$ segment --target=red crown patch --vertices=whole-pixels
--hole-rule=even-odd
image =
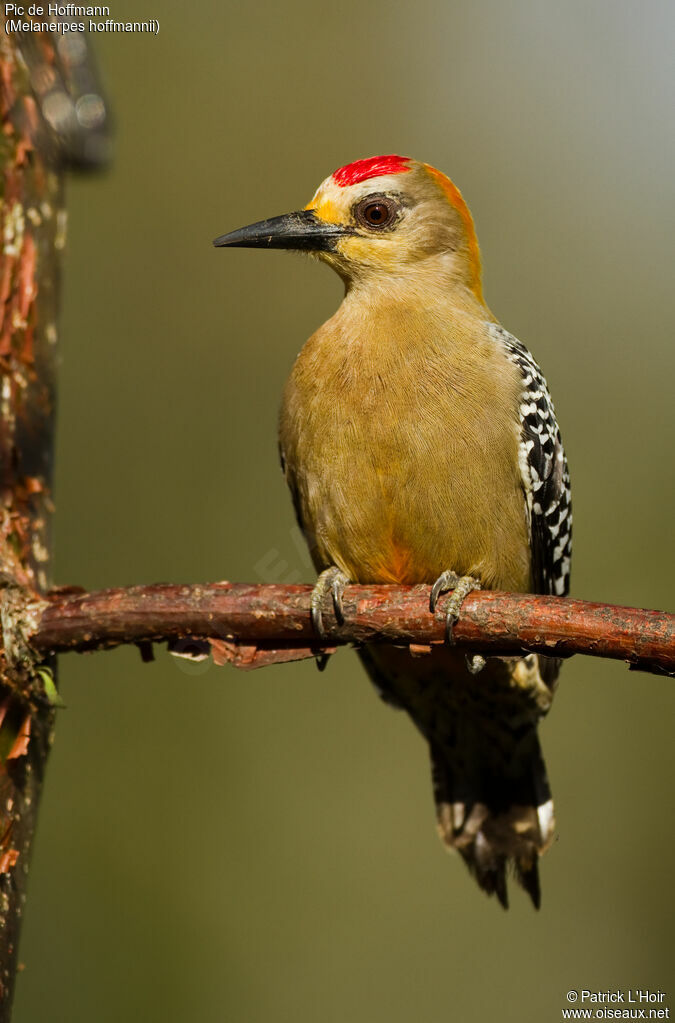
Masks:
[[[332,176],[334,182],[343,188],[382,175],[402,173],[410,170],[410,159],[396,155],[385,155],[359,160],[336,170]]]

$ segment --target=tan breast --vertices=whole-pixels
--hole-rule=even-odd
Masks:
[[[529,535],[518,463],[518,373],[486,334],[483,315],[445,298],[426,306],[420,301],[393,302],[384,294],[379,301],[350,291],[338,312],[309,339],[299,356],[285,388],[280,421],[280,440],[288,478],[317,569],[336,563],[354,582],[432,582],[444,568],[475,575],[491,588],[526,590],[530,587]]]

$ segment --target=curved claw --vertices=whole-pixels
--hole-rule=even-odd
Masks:
[[[439,597],[444,593],[456,587],[460,581],[460,577],[453,570],[446,570],[438,577],[433,585],[430,596],[430,613],[435,613],[436,608]]]
[[[432,588],[430,598],[430,611],[434,613],[440,596],[452,588],[453,592],[448,602],[446,614],[446,638],[450,646],[454,644],[453,628],[458,620],[462,604],[468,594],[474,590],[481,589],[481,584],[479,580],[471,576],[458,576],[453,570],[445,570],[437,579]]]
[[[332,599],[335,616],[338,625],[344,624],[343,597],[345,587],[349,581],[348,577],[336,566],[331,566],[320,574],[314,587],[310,601],[310,615],[314,629],[323,641],[328,637],[323,624],[322,606],[325,597],[330,593]]]
[[[334,612],[338,625],[343,625],[345,620],[344,616],[343,599],[345,587],[350,580],[338,569],[331,583],[331,592],[333,603]]]
[[[326,639],[327,635],[323,625],[323,619],[321,605],[322,594],[318,601],[318,606],[315,606],[315,590],[312,594],[310,608],[310,614],[313,627],[318,636],[322,639]]]

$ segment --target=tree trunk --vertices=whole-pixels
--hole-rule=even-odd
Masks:
[[[19,934],[31,848],[44,773],[52,737],[54,714],[43,685],[45,664],[38,666],[25,641],[35,609],[35,597],[50,586],[50,522],[53,509],[52,488],[58,305],[61,254],[65,244],[66,217],[63,200],[64,170],[69,166],[96,166],[104,156],[105,107],[96,89],[84,39],[73,40],[56,32],[6,32],[0,27],[0,101],[2,124],[0,143],[2,183],[0,281],[0,607],[3,644],[0,661],[0,1023],[10,1019]]]

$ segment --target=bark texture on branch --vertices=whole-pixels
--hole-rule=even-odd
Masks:
[[[54,652],[106,648],[125,643],[145,644],[189,637],[211,640],[216,658],[247,668],[315,655],[322,645],[316,642],[309,615],[310,585],[220,584],[186,586],[166,584],[95,592],[55,591],[37,623],[31,642],[37,650]],[[525,649],[563,658],[578,653],[624,660],[645,671],[675,673],[675,615],[657,611],[628,608],[555,597],[478,590],[467,597],[453,635],[458,646],[491,655],[515,655]],[[324,617],[332,647],[343,643],[392,642],[410,645],[422,656],[426,645],[445,641],[444,601],[434,616],[429,613],[429,586],[353,586],[346,587],[344,601],[345,625],[338,626],[327,601]]]

